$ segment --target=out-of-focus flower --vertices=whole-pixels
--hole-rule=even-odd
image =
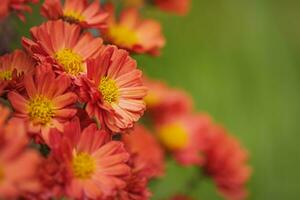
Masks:
[[[192,103],[192,98],[188,94],[181,90],[171,88],[162,82],[158,81],[154,81],[149,79],[145,79],[145,84],[148,88],[148,93],[146,97],[145,96],[145,100],[147,107],[147,112],[149,112],[155,123],[161,123],[166,120],[170,121],[171,118],[175,118],[175,119],[192,111],[193,104]]]
[[[87,76],[83,76],[75,82],[80,87],[80,96],[83,102],[87,103],[86,110],[90,117],[96,117],[103,129],[118,133],[133,127],[134,123],[138,120],[145,110],[145,104],[143,100],[146,94],[146,88],[143,84],[141,71],[137,69],[136,61],[131,58],[126,50],[121,50],[114,46],[107,46],[102,52],[100,56],[95,59],[88,62],[87,71]]]
[[[147,177],[150,178],[161,176],[164,174],[164,154],[162,148],[156,139],[146,128],[141,125],[136,125],[133,130],[128,134],[123,135],[122,139],[125,144],[126,149],[133,155],[136,155],[134,160],[136,168],[142,169],[142,174]]]
[[[125,188],[126,186],[125,178],[129,176],[130,172],[130,167],[125,163],[129,160],[129,155],[125,149],[123,143],[118,141],[111,141],[109,134],[102,130],[98,130],[96,124],[91,124],[81,132],[80,127],[80,121],[76,118],[66,125],[62,134],[56,131],[51,132],[50,141],[50,147],[52,148],[53,154],[61,158],[61,163],[66,165],[71,179],[67,182],[66,189],[66,193],[68,197],[76,199],[103,199],[115,194],[116,191]]]
[[[182,165],[201,165],[203,162],[203,157],[201,154],[201,150],[206,147],[206,142],[207,134],[210,134],[211,120],[208,116],[200,114],[195,115],[191,114],[187,114],[187,115],[179,117],[176,119],[172,119],[163,123],[157,125],[157,136],[161,143],[173,154],[175,159]]]
[[[55,20],[62,19],[67,22],[79,24],[82,28],[106,28],[106,20],[109,14],[100,9],[100,5],[99,0],[94,0],[93,3],[90,3],[86,0],[66,0],[62,6],[61,0],[45,0],[41,10],[41,14],[45,17],[51,20]]]
[[[32,55],[37,61],[42,62],[48,62],[54,65],[57,71],[61,72],[65,72],[72,77],[76,77],[81,74],[86,72],[86,61],[91,58],[99,54],[102,46],[102,38],[94,38],[91,33],[86,32],[82,35],[80,27],[74,24],[70,24],[60,20],[58,21],[49,21],[45,23],[38,27],[33,27],[31,30],[33,41],[27,38],[23,38],[23,45]]]
[[[204,170],[207,175],[212,177],[216,184],[221,195],[230,200],[240,200],[245,199],[247,195],[247,191],[245,185],[249,178],[251,174],[251,169],[247,164],[248,158],[248,154],[246,150],[242,147],[237,139],[229,135],[223,127],[215,126],[213,131],[215,135],[210,139],[209,146],[203,152],[205,159],[203,167]]]
[[[24,11],[25,12],[31,12],[32,10],[30,6],[26,4],[32,3],[36,3],[40,1],[38,0],[2,0],[0,6],[0,19],[4,18],[5,17],[8,15],[10,11],[16,12],[19,18],[23,21],[25,21]]]
[[[120,47],[139,54],[146,53],[153,55],[158,55],[161,49],[165,44],[165,39],[161,32],[161,27],[159,23],[154,20],[148,19],[145,20],[141,18],[137,10],[133,8],[123,10],[120,15],[120,19],[118,20],[115,19],[115,13],[113,8],[106,9],[110,12],[110,16],[108,24],[108,28],[102,30],[103,36],[107,41],[116,45]]]
[[[9,92],[8,97],[15,111],[14,116],[25,120],[28,124],[29,128],[29,132],[41,136],[44,142],[48,143],[48,133],[51,128],[63,129],[63,124],[76,114],[76,110],[72,106],[77,100],[77,96],[72,92],[67,91],[71,83],[70,79],[64,75],[56,77],[50,66],[37,66],[35,75],[28,75],[24,77],[24,83],[26,91],[25,94],[13,91]]]
[[[0,121],[0,188],[0,199],[15,199],[19,196],[27,192],[38,192],[40,189],[40,185],[35,172],[38,168],[40,164],[41,159],[38,153],[32,149],[27,149],[28,140],[26,136],[26,129],[24,124],[22,120],[12,119],[7,122],[6,121],[9,113],[8,110],[0,105],[0,114],[1,112]]]
[[[154,0],[154,4],[162,10],[167,12],[171,12],[180,15],[185,15],[189,12],[190,8],[191,0]]]
[[[6,54],[0,57],[0,87],[8,87],[8,89],[15,89],[19,90],[23,89],[23,84],[22,80],[24,75],[28,74],[34,71],[35,64],[34,62],[24,51],[20,50],[16,50],[12,53],[8,54]]]

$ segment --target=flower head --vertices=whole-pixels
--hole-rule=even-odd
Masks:
[[[90,117],[95,117],[100,123],[103,129],[109,130],[113,132],[122,132],[127,129],[133,127],[134,123],[138,120],[145,110],[145,105],[143,99],[146,94],[146,88],[143,84],[142,79],[142,72],[137,69],[136,62],[128,54],[125,50],[121,50],[114,46],[107,46],[102,52],[100,56],[88,63],[87,70],[87,76],[82,77],[75,83],[79,86],[81,99],[86,105],[86,110]]]
[[[28,192],[34,193],[40,191],[40,185],[37,177],[35,173],[39,166],[41,161],[41,159],[38,153],[32,149],[28,149],[27,146],[28,140],[26,136],[26,128],[23,121],[15,119],[10,119],[8,122],[7,119],[9,113],[7,109],[1,106],[0,107],[0,111],[1,115],[0,120],[0,184],[0,199],[15,199],[19,196],[24,194]]]
[[[24,86],[22,82],[23,76],[24,75],[28,74],[34,71],[35,63],[24,51],[20,50],[16,50],[12,53],[8,54],[6,54],[0,57],[0,87],[6,87],[9,89],[15,89],[22,90]]]
[[[141,169],[142,173],[145,177],[151,178],[155,177],[162,176],[164,172],[164,153],[162,148],[154,136],[154,135],[149,132],[146,128],[141,125],[136,125],[132,131],[128,135],[126,134],[123,135],[122,140],[124,141],[126,149],[135,157],[134,162],[135,167]]]
[[[173,154],[175,159],[182,165],[201,165],[203,162],[203,157],[200,153],[202,149],[206,147],[206,139],[210,133],[211,121],[208,116],[199,114],[195,115],[191,114],[187,114],[187,115],[158,124],[157,125],[157,136],[159,140],[165,147],[169,151]]]
[[[139,15],[138,10],[132,8],[123,10],[118,21],[114,18],[114,9],[110,8],[112,9],[108,9],[110,12],[110,17],[107,29],[102,30],[104,35],[104,38],[110,42],[120,47],[139,54],[144,53],[148,53],[152,55],[157,55],[160,53],[160,49],[165,45],[165,40],[161,32],[161,27],[159,23],[153,20],[148,20],[140,19]]]
[[[86,61],[91,58],[99,54],[102,46],[102,38],[95,38],[88,32],[81,34],[81,30],[80,27],[74,24],[70,24],[60,20],[58,21],[49,21],[45,23],[38,27],[33,27],[31,30],[33,40],[23,38],[23,43],[24,47],[28,50],[37,61],[42,62],[46,61],[54,65],[57,71],[65,73],[72,77],[77,77],[81,74],[86,72]]]
[[[213,130],[214,134],[211,138],[208,146],[203,152],[205,159],[204,163],[203,168],[205,172],[208,176],[212,177],[216,184],[221,195],[231,200],[240,200],[245,199],[247,195],[247,191],[245,185],[249,178],[251,174],[251,168],[247,165],[248,155],[245,149],[242,147],[237,139],[229,135],[223,127],[215,126]]]
[[[73,108],[73,104],[77,101],[77,96],[73,93],[67,91],[71,83],[70,79],[63,75],[56,76],[55,74],[49,66],[38,66],[35,75],[28,75],[24,77],[24,83],[26,91],[25,94],[13,91],[9,92],[8,97],[15,111],[15,117],[23,119],[29,124],[29,132],[41,136],[44,141],[48,143],[48,133],[51,128],[55,128],[62,130],[64,123],[76,114],[76,109]]]
[[[71,23],[75,23],[85,28],[106,28],[106,20],[108,17],[108,13],[100,9],[99,1],[95,0],[91,4],[86,0],[66,0],[63,6],[61,0],[46,0],[43,5],[41,11],[42,15],[51,20],[55,20],[62,19],[67,22]]]
[[[98,199],[108,197],[114,194],[118,190],[125,188],[126,184],[124,180],[130,173],[130,167],[125,163],[129,160],[129,155],[126,151],[123,144],[117,141],[111,141],[109,134],[102,130],[98,130],[96,124],[92,124],[83,130],[80,130],[80,124],[78,118],[74,118],[70,123],[66,124],[62,134],[56,132],[52,132],[50,140],[50,145],[52,149],[54,156],[61,157],[61,163],[67,166],[67,173],[70,174],[70,179],[66,185],[66,192],[68,197],[76,199]]]
[[[191,1],[189,0],[154,0],[154,4],[159,8],[164,11],[169,12],[171,12],[180,15],[185,15],[189,12]]]
[[[153,119],[154,123],[161,123],[164,121],[169,121],[173,118],[178,118],[183,115],[186,115],[187,113],[191,113],[193,106],[192,99],[185,91],[171,88],[164,83],[159,81],[151,80],[147,78],[145,80],[145,84],[148,88],[148,93],[146,97],[145,96],[145,100],[147,107],[147,111]]]

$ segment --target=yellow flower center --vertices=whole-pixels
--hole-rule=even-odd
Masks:
[[[115,44],[125,46],[130,47],[138,42],[138,38],[136,34],[133,30],[131,30],[125,26],[119,25],[114,25],[109,28],[108,34],[111,39]]]
[[[80,73],[84,71],[83,68],[83,61],[80,55],[79,55],[75,53],[70,49],[66,49],[68,48],[60,50],[55,54],[55,58],[60,65],[62,65],[62,66],[67,73],[74,76],[78,76]]]
[[[45,97],[41,96],[37,96],[29,102],[28,106],[28,110],[30,118],[34,123],[42,124],[45,125],[49,123],[54,116],[54,107],[51,101],[49,100]]]
[[[179,150],[183,148],[187,145],[188,141],[188,134],[186,131],[180,124],[175,123],[173,124],[166,125],[161,128],[158,133],[158,137],[161,142],[164,146],[170,150]]]
[[[85,20],[84,16],[82,16],[79,12],[68,10],[66,11],[64,11],[63,20],[66,21],[70,23],[77,23],[81,22]]]
[[[0,71],[0,81],[7,81],[12,80],[12,71],[8,70],[3,70],[5,71]]]
[[[110,79],[106,77],[102,78],[101,80],[98,88],[101,93],[104,100],[105,101],[109,103],[112,103],[117,101],[119,96],[119,91],[118,87],[116,83],[113,79]]]
[[[73,158],[72,163],[73,171],[76,178],[83,179],[89,179],[95,171],[96,167],[96,165],[95,160],[88,154],[83,152],[81,153],[80,153]]]

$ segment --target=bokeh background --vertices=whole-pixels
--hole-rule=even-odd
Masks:
[[[260,200],[296,200],[300,199],[300,86],[300,1],[287,0],[193,0],[191,13],[185,17],[179,17],[162,13],[154,9],[144,10],[144,16],[153,17],[161,21],[167,40],[167,45],[163,52],[162,56],[154,59],[147,56],[137,56],[138,63],[148,76],[164,80],[172,86],[182,88],[188,91],[194,98],[197,110],[210,113],[217,122],[227,127],[249,150],[251,157],[250,161],[253,167],[253,175],[249,185],[250,195],[249,199]],[[204,177],[197,183],[185,184],[196,175],[196,168],[180,168],[170,160],[167,165],[168,173],[164,179],[151,184],[154,195],[153,200],[165,198],[176,192],[188,192],[197,199],[210,200],[219,199],[212,182]],[[28,15],[26,25],[14,19],[10,23],[17,29],[18,39],[22,35],[28,35],[30,26],[39,24],[42,20],[38,13],[38,5],[32,15]],[[19,47],[21,41],[16,39],[11,48]]]

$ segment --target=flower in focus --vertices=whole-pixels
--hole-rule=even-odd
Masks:
[[[143,84],[141,71],[137,69],[136,62],[129,55],[127,51],[121,50],[114,46],[107,46],[102,52],[100,56],[95,59],[88,62],[87,71],[87,76],[83,76],[75,82],[79,87],[81,100],[85,103],[87,103],[86,110],[90,117],[95,117],[100,123],[102,129],[109,130],[116,133],[122,132],[129,128],[132,128],[134,124],[142,115],[145,109],[145,104],[143,100],[146,94],[146,88]]]
[[[6,121],[9,113],[7,109],[1,106],[0,107],[0,114],[1,112],[0,121],[0,188],[0,199],[15,199],[19,196],[28,192],[34,193],[39,191],[40,185],[35,173],[39,166],[41,161],[41,159],[38,153],[32,149],[28,149],[27,146],[28,140],[26,136],[26,129],[22,120],[12,119],[7,122]]]
[[[2,2],[1,0],[0,11],[0,19],[4,18],[5,17],[9,14],[10,11],[12,11],[16,12],[19,18],[23,21],[25,21],[24,11],[25,12],[31,12],[32,10],[30,6],[26,4],[32,3],[36,3],[40,0],[3,0]]]
[[[77,100],[77,96],[72,92],[67,91],[71,83],[70,79],[63,75],[56,77],[50,66],[38,66],[35,75],[28,75],[24,77],[24,83],[26,91],[24,94],[13,91],[9,92],[8,98],[15,111],[14,116],[25,120],[29,126],[29,132],[41,136],[44,142],[48,143],[48,133],[51,128],[56,128],[62,131],[63,124],[76,114],[76,110],[72,106]]]
[[[171,118],[177,118],[181,116],[191,112],[193,105],[191,97],[183,91],[181,90],[171,88],[162,82],[158,81],[151,80],[147,78],[145,80],[145,84],[148,88],[148,93],[146,97],[145,96],[145,101],[147,106],[147,110],[155,123],[161,123],[166,120],[170,121]]]
[[[159,140],[165,147],[168,150],[173,154],[175,159],[182,165],[201,165],[203,162],[203,157],[201,154],[201,150],[206,147],[206,141],[208,137],[207,135],[210,134],[211,120],[208,116],[199,114],[197,115],[187,114],[176,119],[172,119],[163,123],[157,124],[157,129],[156,133]]]
[[[106,19],[108,18],[108,14],[100,9],[100,4],[98,0],[94,0],[93,3],[90,3],[86,0],[66,0],[62,6],[61,0],[45,0],[41,10],[41,14],[45,17],[51,20],[55,20],[62,19],[67,22],[71,23],[75,23],[85,28],[106,28]]]
[[[81,74],[86,72],[86,63],[87,59],[91,58],[99,54],[102,46],[102,38],[94,38],[91,33],[86,32],[82,35],[80,27],[74,24],[70,24],[60,20],[58,21],[50,21],[42,24],[41,26],[32,28],[31,32],[33,40],[23,38],[23,45],[32,55],[37,61],[42,62],[48,62],[54,65],[57,71],[64,72],[72,77],[76,77]]]
[[[108,8],[110,15],[107,29],[103,29],[103,36],[107,41],[116,45],[120,47],[139,54],[146,53],[153,55],[157,55],[160,53],[160,49],[165,46],[165,39],[161,32],[161,27],[159,23],[153,20],[149,19],[145,20],[140,18],[138,11],[134,8],[122,10],[119,21],[118,22],[115,18],[114,8]]]
[[[22,78],[23,80],[23,75],[29,74],[30,73],[34,71],[35,64],[34,62],[24,51],[20,50],[16,50],[12,53],[8,54],[6,54],[0,57],[0,87],[4,87],[2,88],[8,87],[8,89],[16,89],[20,90],[23,89]]]
[[[122,189],[126,187],[126,183],[124,180],[130,173],[130,167],[125,163],[129,160],[129,155],[125,149],[123,143],[118,141],[111,141],[109,134],[102,130],[98,130],[96,124],[92,124],[83,130],[80,130],[80,123],[78,118],[76,118],[66,125],[62,134],[56,131],[51,132],[50,141],[50,146],[52,149],[54,155],[61,158],[61,163],[66,165],[71,178],[67,183],[66,190],[67,196],[73,199],[97,199],[109,197],[115,194],[115,191]]]
[[[160,145],[156,139],[146,128],[141,125],[136,125],[133,130],[128,134],[124,134],[122,138],[126,148],[130,153],[136,157],[134,160],[136,168],[142,169],[144,176],[151,178],[161,176],[164,174],[164,154],[162,149]]]
[[[162,10],[167,12],[171,12],[180,15],[185,15],[189,12],[190,8],[191,0],[154,0],[154,4]]]
[[[212,177],[216,184],[220,193],[227,199],[234,200],[241,200],[246,198],[247,194],[246,190],[245,185],[249,178],[251,174],[251,169],[246,163],[248,159],[248,154],[245,149],[242,148],[238,140],[228,134],[222,127],[216,126],[213,132],[215,133],[210,142],[207,149],[203,151],[205,157],[205,161],[203,167],[204,170],[207,175]]]

